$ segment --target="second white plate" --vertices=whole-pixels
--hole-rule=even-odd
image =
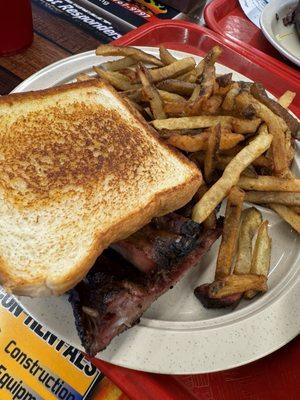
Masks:
[[[284,26],[283,19],[287,14],[290,9],[294,9],[299,1],[297,0],[289,0],[285,1],[279,0],[272,0],[263,10],[260,20],[262,31],[267,39],[278,51],[288,59],[300,67],[300,39],[297,33],[294,25]],[[300,75],[300,69],[299,71],[299,77]]]

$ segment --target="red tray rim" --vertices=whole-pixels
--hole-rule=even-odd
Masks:
[[[236,43],[247,50],[253,52],[253,54],[256,54],[256,57],[264,57],[267,62],[276,65],[287,73],[293,75],[296,79],[300,79],[300,73],[295,69],[287,65],[283,61],[277,60],[273,57],[254,47],[249,44],[238,39],[233,36],[226,35],[222,30],[218,28],[218,22],[215,16],[215,12],[217,8],[224,4],[224,2],[230,1],[235,2],[238,9],[240,4],[235,0],[214,0],[205,6],[204,11],[204,16],[205,22],[210,29],[216,33],[231,41]],[[226,16],[224,13],[224,17]]]

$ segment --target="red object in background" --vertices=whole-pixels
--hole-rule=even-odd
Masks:
[[[32,21],[31,4],[30,0],[0,0],[0,56],[16,53],[28,47],[32,43],[33,37],[33,28]]]
[[[206,5],[204,12],[204,18],[207,25],[210,29],[238,44],[240,46],[248,50],[255,50],[257,57],[263,57],[266,62],[275,62],[279,64],[288,71],[299,77],[299,68],[281,55],[267,40],[260,29],[247,18],[240,6],[238,0],[215,0]]]

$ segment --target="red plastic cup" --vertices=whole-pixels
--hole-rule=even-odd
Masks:
[[[31,6],[30,0],[0,0],[0,56],[13,54],[21,51],[30,46],[33,40],[33,30]]]

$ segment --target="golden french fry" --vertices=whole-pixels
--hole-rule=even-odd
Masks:
[[[260,123],[260,119],[250,120],[245,120],[237,118],[230,116],[190,116],[192,117],[169,118],[164,120],[152,121],[152,123],[156,129],[194,129],[211,127],[220,123],[222,127],[232,128],[235,133],[245,134],[255,132]]]
[[[299,233],[300,233],[300,215],[299,215],[294,211],[288,207],[284,205],[272,203],[268,206],[273,210],[283,219],[290,225]]]
[[[217,76],[216,81],[218,83],[219,87],[223,88],[226,87],[232,83],[232,73],[229,73],[225,74]]]
[[[180,101],[165,101],[164,106],[164,110],[166,114],[170,117],[175,117],[184,116],[185,114],[186,107],[188,103],[189,102],[184,99],[184,98]]]
[[[183,81],[176,79],[167,79],[165,80],[156,84],[157,88],[170,92],[185,96],[191,96],[197,84]]]
[[[244,292],[248,290],[253,290],[257,292],[267,292],[267,278],[263,275],[248,274],[236,275],[232,274],[214,282],[209,286],[209,296],[213,298],[220,298],[229,296],[235,294]]]
[[[212,210],[226,197],[232,187],[238,183],[240,176],[244,169],[248,167],[252,162],[270,147],[272,140],[272,136],[263,134],[258,136],[238,153],[227,166],[224,171],[222,176],[209,190],[198,203],[194,206],[192,218],[196,222],[200,223],[207,218],[207,216],[211,214]]]
[[[221,128],[220,124],[217,125],[211,128],[211,132],[208,136],[207,146],[204,161],[204,173],[205,181],[209,183],[210,182],[211,182],[217,159],[217,154],[219,150],[221,138]]]
[[[232,111],[234,107],[235,103],[235,99],[236,97],[240,92],[240,87],[238,83],[236,81],[234,84],[233,82],[231,89],[228,91],[222,104],[222,109],[226,111]]]
[[[83,73],[79,74],[76,78],[76,81],[79,82],[85,81],[95,78],[93,77],[92,77],[85,73]]]
[[[191,99],[188,104],[188,106],[185,111],[187,115],[198,115],[201,111],[203,102],[210,98],[213,93],[216,75],[215,77],[215,69],[214,65],[206,64],[202,76],[201,83],[201,87],[199,87],[199,92],[197,96],[197,94],[193,97],[194,91]]]
[[[234,269],[234,274],[246,274],[250,273],[252,253],[252,240],[256,232],[262,221],[262,215],[256,208],[252,207],[242,211],[241,223],[238,241],[238,246],[235,264]]]
[[[208,217],[204,222],[203,220],[203,225],[205,229],[215,229],[216,227],[217,220],[216,218],[216,214],[215,209]],[[199,201],[207,191],[208,189],[207,185],[204,183],[203,183],[198,190],[193,198],[194,201]]]
[[[172,134],[167,140],[168,143],[184,151],[190,152],[194,152],[207,149],[208,140],[209,134],[208,132],[203,132],[198,134],[192,135],[188,135]],[[224,134],[222,131],[221,134],[220,145],[220,149],[227,149],[234,146],[238,143],[244,140],[244,136],[242,135],[231,133],[224,130]]]
[[[167,102],[178,102],[186,100],[184,98],[184,97],[179,95],[175,93],[173,93],[166,91],[158,89],[158,92],[163,100]]]
[[[223,230],[221,243],[219,249],[216,268],[215,277],[216,280],[221,279],[227,276],[231,273],[231,269],[235,254],[241,213],[243,204],[244,196],[244,192],[239,189],[240,188],[234,186],[231,189],[228,196]]]
[[[245,201],[257,204],[263,204],[272,203],[281,204],[289,206],[300,206],[300,192],[284,192],[266,191],[262,192],[254,191],[247,191],[245,197]]]
[[[265,156],[261,156],[254,160],[252,164],[253,166],[269,168],[270,169],[272,169],[272,161],[266,157]],[[225,169],[225,168],[233,158],[235,156],[221,154],[218,158],[217,167],[221,169]]]
[[[253,165],[248,166],[242,173],[242,176],[245,176],[253,178],[257,178],[258,176],[258,175]]]
[[[161,66],[163,65],[162,61],[157,58],[157,57],[150,55],[139,49],[131,47],[126,47],[116,46],[104,44],[105,45],[100,45],[96,50],[96,55],[109,56],[122,56],[129,57],[133,58],[138,61],[142,61],[146,63],[152,64],[160,67]]]
[[[262,85],[257,83],[253,83],[250,90],[253,96],[271,112],[279,118],[280,123],[284,123],[285,128],[283,128],[284,132],[286,130],[286,126],[288,126],[294,138],[299,139],[300,137],[300,124],[297,118],[293,117],[288,110],[283,107],[280,103],[268,97],[267,93]]]
[[[271,239],[268,233],[268,221],[263,221],[259,227],[255,244],[252,258],[251,263],[250,274],[262,275],[267,278],[269,273],[271,258]],[[244,294],[244,298],[250,299],[254,297],[258,293],[254,290],[247,290]]]
[[[192,94],[189,100],[190,102],[194,102],[199,96],[200,94],[201,86],[199,85],[197,85],[194,89]]]
[[[194,58],[192,57],[188,57],[174,62],[171,64],[158,68],[149,70],[149,72],[153,81],[153,82],[157,82],[170,78],[174,78],[184,73],[189,71],[194,68],[195,64]]]
[[[221,96],[217,95],[214,95],[209,98],[204,100],[201,106],[202,112],[208,115],[216,115],[221,105],[223,100]]]
[[[132,84],[129,78],[117,72],[106,71],[96,66],[92,67],[96,73],[102,78],[106,80],[113,86],[117,89],[120,90],[130,90],[138,88],[140,88],[140,85],[136,85]]]
[[[162,62],[164,65],[168,65],[173,63],[177,61],[177,59],[164,47],[166,46],[160,45],[159,48],[160,58]]]
[[[157,90],[151,83],[151,78],[149,72],[145,66],[142,65],[144,64],[139,63],[138,66],[137,72],[143,87],[143,90],[150,104],[150,107],[154,118],[158,119],[162,119],[166,118],[166,115],[163,108],[163,102]]]
[[[287,179],[270,176],[260,176],[256,178],[240,177],[238,182],[238,186],[245,190],[264,191],[273,191],[286,192],[284,191],[291,192],[300,192],[300,179]]]
[[[236,98],[236,102],[239,106],[243,106],[251,104],[254,108],[257,114],[262,120],[266,122],[269,132],[273,135],[272,148],[271,146],[272,151],[274,171],[274,175],[281,177],[287,177],[289,173],[287,154],[285,142],[285,131],[287,130],[287,126],[285,122],[279,117],[275,114],[265,105],[261,103],[257,100],[250,94],[245,92],[241,92]]]
[[[296,95],[296,93],[288,90],[278,99],[278,102],[282,107],[287,108],[290,106],[294,99]]]
[[[118,71],[132,66],[136,64],[137,64],[137,60],[132,57],[127,56],[127,57],[122,58],[117,60],[112,61],[108,61],[101,64],[101,67],[109,71]]]

